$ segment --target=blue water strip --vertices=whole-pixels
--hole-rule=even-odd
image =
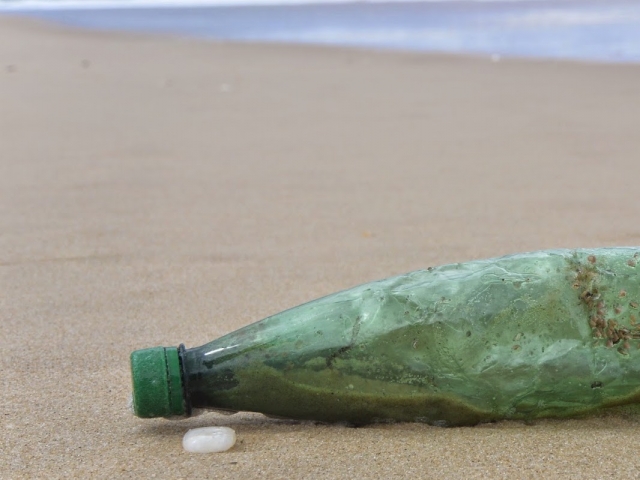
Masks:
[[[149,8],[65,9],[22,11],[22,15],[34,16],[66,25],[94,29],[162,33],[221,40],[302,43],[435,52],[485,54],[496,57],[509,56],[613,62],[640,62],[640,1],[618,0],[556,1],[436,2],[338,3],[260,6],[220,6]]]

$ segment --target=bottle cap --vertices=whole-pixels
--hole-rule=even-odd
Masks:
[[[130,356],[133,387],[133,409],[136,416],[144,418],[161,417],[167,417],[177,415],[185,415],[186,411],[184,397],[180,361],[177,347],[157,347],[134,351]]]

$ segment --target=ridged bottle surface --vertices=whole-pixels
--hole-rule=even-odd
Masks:
[[[241,329],[201,347],[187,350],[182,358],[192,407],[255,411],[282,417],[361,424],[376,421],[418,421],[441,425],[468,425],[491,420],[578,416],[606,407],[640,402],[640,324],[638,320],[640,298],[639,247],[584,250],[552,250],[443,266],[366,284],[304,304]]]

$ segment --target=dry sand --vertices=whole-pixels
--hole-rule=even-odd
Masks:
[[[128,356],[133,349],[159,345],[197,345],[290,306],[359,283],[432,265],[544,248],[640,244],[640,67],[480,59],[303,47],[219,44],[177,39],[71,31],[5,17],[0,20],[0,289],[2,397],[0,478],[628,478],[640,476],[640,419],[619,417],[523,424],[511,422],[468,428],[445,429],[416,424],[378,425],[362,428],[271,420],[255,414],[205,415],[179,422],[135,419],[126,408],[130,387]],[[228,454],[190,455],[182,451],[181,438],[189,427],[225,424],[236,429],[239,443]]]

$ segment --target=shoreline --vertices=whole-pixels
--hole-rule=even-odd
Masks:
[[[29,28],[45,30],[50,29],[52,33],[110,37],[115,38],[147,39],[151,40],[235,47],[240,48],[265,48],[269,49],[322,51],[333,52],[351,52],[355,54],[385,55],[403,57],[427,58],[485,62],[496,64],[505,63],[511,63],[568,65],[601,67],[613,67],[634,68],[640,66],[640,61],[624,61],[570,58],[562,58],[531,56],[515,56],[467,52],[454,53],[445,51],[433,51],[371,47],[363,46],[326,44],[295,42],[255,40],[235,40],[197,37],[168,32],[157,32],[122,30],[102,29],[78,26],[72,26],[35,16],[0,12],[0,21],[9,24],[14,23],[23,28]]]
[[[128,7],[38,10],[15,12],[25,17],[41,18],[68,27],[80,27],[92,30],[176,35],[180,37],[249,42],[342,46],[379,50],[478,55],[496,58],[513,58],[610,63],[640,63],[640,5],[621,0],[610,2],[593,1],[578,3],[560,0],[542,2],[385,2],[375,3],[361,2],[302,4],[188,6]]]

